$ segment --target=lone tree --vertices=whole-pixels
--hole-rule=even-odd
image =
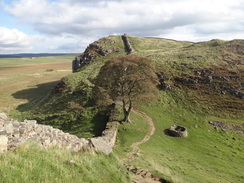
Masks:
[[[158,83],[156,74],[154,69],[152,60],[148,58],[131,54],[130,55],[126,55],[114,57],[110,58],[101,69],[95,81],[95,97],[97,101],[98,105],[103,105],[107,106],[110,104],[117,102],[122,102],[124,117],[123,121],[128,121],[130,113],[134,103],[141,100],[146,99],[150,100],[157,95],[157,91],[156,84]]]

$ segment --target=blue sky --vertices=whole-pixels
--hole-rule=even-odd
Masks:
[[[207,41],[213,39],[221,39],[225,40],[240,39],[244,39],[244,0],[0,0],[0,54],[21,53],[41,53],[45,52],[52,53],[81,53],[92,42],[102,37],[110,35],[120,35],[126,33],[130,35],[146,37],[158,37],[190,41]]]

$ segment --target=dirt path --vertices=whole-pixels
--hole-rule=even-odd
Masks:
[[[139,111],[133,109],[132,112],[139,116],[140,116],[146,119],[148,123],[149,127],[149,129],[146,135],[141,141],[135,142],[130,146],[132,149],[133,150],[125,155],[128,156],[124,159],[121,160],[126,164],[127,164],[133,160],[139,158],[137,157],[138,155],[141,151],[138,147],[140,145],[148,141],[149,139],[150,141],[151,136],[154,134],[155,130],[154,124],[152,118],[149,117],[146,113]]]
[[[123,159],[122,160],[127,169],[128,170],[134,174],[134,181],[133,179],[132,183],[169,183],[159,177],[155,176],[148,171],[140,167],[136,167],[132,165],[130,165],[130,162],[138,158],[139,155],[141,151],[138,146],[150,140],[151,136],[154,134],[155,130],[155,127],[152,118],[147,115],[146,113],[139,111],[133,109],[132,112],[139,116],[140,116],[146,119],[148,123],[149,127],[149,129],[147,133],[143,139],[141,141],[135,142],[130,146],[132,149],[132,151],[126,154],[127,157]]]

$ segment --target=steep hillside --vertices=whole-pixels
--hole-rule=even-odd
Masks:
[[[156,61],[158,74],[161,84],[161,89],[170,89],[174,91],[181,88],[187,92],[187,101],[190,101],[193,106],[203,110],[208,113],[224,115],[231,115],[243,117],[244,103],[242,99],[244,99],[244,52],[244,40],[223,41],[219,40],[212,40],[207,42],[193,43],[161,39],[132,37],[130,39],[137,54],[150,57]],[[180,96],[176,98],[182,98]]]
[[[131,158],[129,153],[133,151],[134,145],[142,139],[147,137],[149,127],[144,127],[143,120],[137,120],[138,116],[132,116],[133,124],[124,125],[119,128],[118,144],[115,150],[116,154],[122,159],[127,158],[131,159],[128,167],[135,172],[147,169],[155,175],[174,183],[187,183],[200,182],[205,183],[226,182],[243,182],[244,178],[242,170],[244,162],[243,145],[244,123],[244,103],[243,98],[244,66],[243,60],[244,40],[223,41],[219,40],[198,43],[180,42],[172,40],[149,38],[130,37],[131,43],[137,54],[151,57],[157,65],[157,72],[160,82],[160,96],[157,101],[149,104],[139,103],[136,107],[152,118],[156,130],[149,140],[139,146],[140,151],[135,152]],[[168,136],[167,129],[174,124],[183,126],[188,129],[189,135],[187,138],[176,138]]]
[[[94,78],[96,77],[101,67],[108,58],[116,55],[125,54],[125,52],[122,39],[118,36],[111,36],[106,38],[102,38],[89,45],[85,51],[85,52],[75,58],[73,62],[73,69],[74,73],[62,79],[46,98],[42,98],[35,106],[31,106],[31,110],[28,110],[23,113],[21,118],[36,119],[39,123],[48,124],[81,137],[88,137],[99,136],[104,129],[107,121],[108,112],[97,108],[94,104],[92,91]]]
[[[243,182],[244,177],[243,172],[244,156],[243,152],[244,116],[244,40],[236,40],[230,41],[214,40],[196,43],[154,38],[144,38],[128,36],[134,54],[149,57],[155,62],[159,82],[158,89],[160,90],[158,100],[150,103],[139,102],[133,107],[143,112],[134,112],[131,116],[132,124],[124,124],[119,127],[117,145],[114,150],[114,154],[122,160],[127,159],[126,163],[131,171],[135,173],[140,170],[147,170],[157,177],[176,183],[193,182],[227,182]],[[111,57],[128,53],[121,36],[110,36],[101,39],[88,46],[84,53],[73,60],[73,73],[61,80],[51,93],[41,100],[30,110],[24,112],[22,117],[36,120],[41,123],[50,124],[63,130],[84,137],[99,136],[106,124],[108,111],[97,107],[94,102],[93,93],[94,81],[104,63]],[[174,138],[167,135],[167,129],[174,124],[182,125],[188,129],[190,135],[186,138]],[[148,128],[153,123],[156,130],[148,136]],[[150,124],[146,122],[150,119]],[[142,116],[138,114],[147,114]]]
[[[159,89],[164,90],[170,90],[170,95],[172,95],[177,102],[187,108],[196,112],[228,117],[241,118],[244,116],[244,104],[243,100],[244,96],[244,55],[243,51],[244,47],[244,41],[240,40],[226,41],[218,40],[196,43],[154,38],[144,38],[129,36],[129,40],[136,54],[152,58],[155,62],[160,83]],[[122,54],[127,54],[121,36],[110,36],[101,39],[89,45],[83,54],[75,58],[73,62],[73,69],[74,73],[62,79],[45,101],[40,104],[28,114],[28,118],[36,118],[40,123],[50,124],[63,130],[86,137],[99,135],[104,127],[107,119],[105,111],[100,111],[94,104],[92,91],[94,78],[96,77],[101,67],[108,58]]]

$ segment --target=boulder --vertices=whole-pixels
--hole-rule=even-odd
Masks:
[[[7,151],[8,140],[7,136],[3,135],[0,135],[0,152],[4,152]]]
[[[0,113],[0,118],[5,119],[7,119],[8,118],[6,114],[4,113]]]
[[[112,152],[112,148],[109,144],[105,142],[103,138],[99,137],[97,138],[91,138],[90,140],[92,144],[95,148],[97,150],[100,152],[102,152],[107,155],[111,153]]]

